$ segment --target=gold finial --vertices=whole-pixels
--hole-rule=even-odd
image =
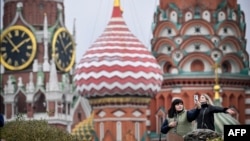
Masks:
[[[116,7],[120,7],[120,0],[114,0],[114,6]]]
[[[214,88],[215,94],[214,99],[219,99],[220,97],[219,93],[220,89],[220,87],[218,77],[218,70],[220,67],[218,63],[215,63],[215,65],[213,67],[215,71],[214,70],[215,76],[215,83]]]

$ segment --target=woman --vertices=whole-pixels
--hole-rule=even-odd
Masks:
[[[196,118],[199,114],[200,110],[200,104],[198,100],[196,103],[197,108],[195,108],[191,110],[185,110],[184,108],[183,101],[180,99],[174,99],[172,103],[170,108],[168,111],[168,116],[161,128],[161,132],[165,134],[168,133],[173,133],[178,135],[182,137],[193,130],[192,123],[192,121],[196,119]]]
[[[224,113],[235,114],[234,110],[227,108],[212,105],[213,102],[207,94],[202,94],[200,97],[201,109],[199,114],[196,120],[197,122],[197,129],[209,129],[215,131],[214,120],[214,113]]]

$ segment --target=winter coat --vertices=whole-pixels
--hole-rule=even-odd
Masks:
[[[173,118],[167,118],[164,122],[161,127],[161,133],[167,134],[168,132],[175,133],[181,136],[183,136],[189,132],[191,132],[193,129],[192,125],[192,121],[196,119],[199,114],[200,110],[201,109],[194,109],[190,110],[184,110],[181,112],[177,113],[175,117]],[[177,121],[178,123],[176,127],[169,127],[168,124],[172,121]]]
[[[215,106],[208,104],[203,104],[202,103],[200,112],[196,120],[197,124],[197,129],[209,129],[215,131],[214,120],[214,113],[222,113],[220,112],[226,113],[226,110],[229,108],[218,107],[220,106]]]

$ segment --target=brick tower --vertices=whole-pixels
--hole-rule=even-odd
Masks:
[[[72,82],[72,75],[74,70],[75,60],[75,44],[74,35],[72,36],[65,26],[64,11],[64,7],[63,0],[5,0],[4,3],[3,26],[1,33],[1,88],[0,103],[1,107],[0,112],[4,114],[6,121],[10,121],[15,119],[17,115],[21,115],[26,119],[46,119],[51,124],[70,131],[73,126],[90,114],[90,107],[88,106],[88,102],[81,98],[75,93],[74,86]]]

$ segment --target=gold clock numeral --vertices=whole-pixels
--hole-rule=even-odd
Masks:
[[[32,49],[32,46],[27,46],[27,49],[30,49],[28,50]]]
[[[1,47],[1,52],[2,52],[6,51],[6,47]]]
[[[5,61],[7,58],[7,53],[3,53],[2,56]]]
[[[62,63],[60,59],[58,62],[61,66]]]
[[[19,65],[18,61],[15,61],[14,64],[14,66],[19,66]]]
[[[54,57],[57,58],[59,57],[59,54],[57,52]]]
[[[22,58],[21,61],[23,63],[27,62]]]
[[[23,38],[25,34],[25,32],[23,32],[21,36]]]
[[[64,63],[68,65],[69,63],[69,62],[68,60],[67,62]]]
[[[19,30],[15,30],[14,33],[15,31],[15,36],[19,36]]]
[[[28,52],[26,52],[26,56],[29,57],[32,55]]]
[[[12,64],[12,59],[10,57],[7,61],[8,64]]]

